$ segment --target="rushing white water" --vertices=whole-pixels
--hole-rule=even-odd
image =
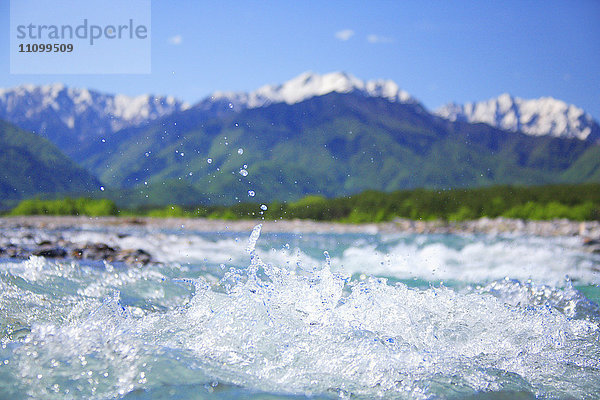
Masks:
[[[46,260],[35,256],[25,261],[5,261],[0,264],[0,335],[4,336],[0,353],[0,398],[100,398],[207,397],[240,398],[287,395],[372,398],[457,398],[488,393],[556,398],[600,398],[600,309],[564,278],[568,274],[579,287],[596,292],[598,257],[580,252],[571,239],[507,238],[440,236],[306,235],[302,237],[282,234],[259,238],[261,228],[257,226],[246,243],[247,234],[212,235],[138,231],[117,235],[116,231],[72,231],[59,233],[68,240],[99,241],[148,250],[163,263],[139,268],[105,264]],[[449,288],[439,284],[438,279],[455,281]],[[54,233],[35,232],[40,237]]]
[[[327,250],[332,256],[332,268],[350,273],[363,273],[401,279],[418,278],[427,281],[457,281],[475,283],[490,282],[508,277],[522,281],[531,280],[541,284],[562,285],[566,277],[577,282],[600,284],[600,256],[583,253],[576,238],[507,237],[481,236],[435,235],[399,235],[380,237],[373,235],[310,235],[272,234],[258,244],[262,251],[262,257],[265,262],[282,265],[299,262],[305,265],[318,265],[323,258],[322,251]],[[118,235],[114,232],[94,231],[71,231],[60,234],[63,238],[77,243],[100,242],[124,248],[141,248],[151,253],[160,261],[166,263],[192,263],[225,264],[241,267],[247,265],[248,257],[242,243],[245,239],[243,234],[215,235],[202,235],[156,232],[151,235],[146,231],[134,231],[126,235]]]

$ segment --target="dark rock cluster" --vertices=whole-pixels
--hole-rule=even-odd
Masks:
[[[11,243],[0,246],[0,258],[27,258],[32,255],[37,256],[42,256],[46,258],[67,258],[96,261],[120,262],[137,265],[144,265],[153,262],[152,256],[147,252],[141,249],[122,249],[117,246],[110,246],[104,243],[88,243],[82,245],[63,240],[52,241],[48,240],[44,240],[30,245],[18,245]]]

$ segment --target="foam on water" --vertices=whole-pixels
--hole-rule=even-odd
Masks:
[[[0,325],[3,337],[0,352],[0,397],[67,398],[103,398],[126,397],[167,387],[189,387],[209,395],[215,385],[261,392],[335,397],[452,398],[491,391],[522,392],[541,397],[592,398],[600,396],[600,310],[567,282],[557,287],[504,279],[461,289],[438,287],[419,288],[374,277],[352,278],[335,266],[342,261],[351,272],[369,272],[358,267],[361,258],[388,271],[396,265],[393,253],[390,262],[371,262],[368,256],[380,252],[367,242],[340,251],[336,257],[301,256],[310,262],[300,262],[295,248],[264,252],[257,247],[261,227],[255,227],[246,246],[238,240],[203,241],[207,249],[212,242],[214,255],[235,245],[245,256],[247,268],[227,267],[221,275],[176,264],[151,266],[144,269],[52,262],[36,257],[20,263],[2,263]],[[468,263],[465,246],[452,256]],[[352,249],[369,249],[373,251],[352,255]],[[392,241],[390,249],[402,248],[405,244]],[[420,243],[420,249],[437,244]]]
[[[358,237],[341,237],[334,235],[317,235],[316,243],[312,243],[310,235],[305,235],[307,239],[287,238],[294,246],[261,246],[263,261],[279,265],[301,263],[305,265],[319,265],[322,251],[326,249],[330,251],[334,268],[351,273],[364,273],[401,279],[417,278],[427,281],[455,281],[475,283],[490,282],[508,277],[522,281],[532,280],[538,283],[562,285],[567,275],[572,281],[590,284],[600,284],[600,255],[583,254],[576,238],[560,238],[435,235],[396,235],[379,238],[375,235],[362,235]],[[152,254],[156,260],[166,263],[177,263],[204,262],[218,265],[222,263],[242,268],[247,261],[247,255],[239,235],[232,234],[227,238],[213,238],[197,234],[181,234],[156,232],[150,235],[143,231],[120,237],[114,233],[72,231],[63,234],[64,238],[76,243],[99,242],[123,248],[141,248]]]
[[[530,280],[559,286],[567,275],[573,280],[596,284],[600,283],[600,272],[597,267],[600,257],[596,255],[583,255],[575,248],[574,240],[529,237],[513,238],[496,238],[480,237],[475,239],[464,238],[453,246],[440,240],[428,240],[422,239],[393,241],[382,250],[378,250],[376,244],[349,247],[334,261],[350,272],[364,272],[366,264],[370,273],[403,279],[416,278],[427,280],[449,280],[467,282],[487,282],[509,277],[523,281]]]

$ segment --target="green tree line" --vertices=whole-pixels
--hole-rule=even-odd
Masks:
[[[321,221],[337,221],[354,223],[388,221],[398,218],[457,221],[489,217],[504,217],[537,220],[564,218],[580,221],[585,220],[600,220],[600,184],[580,184],[576,185],[552,185],[532,187],[499,186],[471,189],[431,190],[420,189],[399,191],[388,193],[368,191],[352,196],[331,198],[315,195],[309,195],[295,202],[274,202],[269,204],[241,203],[231,206],[208,206],[184,207],[174,204],[159,208],[117,209],[113,201],[105,199],[97,200],[82,198],[76,199],[48,200],[32,199],[23,201],[11,211],[10,215],[80,215],[99,216],[110,215],[164,217],[201,217],[219,219],[309,219]]]
[[[23,200],[14,208],[9,213],[9,215],[72,215],[105,216],[118,215],[119,211],[113,201],[106,199],[93,199],[81,197],[82,198],[68,198],[52,200],[32,199]]]

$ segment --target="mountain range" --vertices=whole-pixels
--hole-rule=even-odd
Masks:
[[[20,129],[15,126],[4,121],[0,121],[0,203],[8,204],[14,201],[43,193],[55,193],[97,191],[101,188],[100,182],[87,171],[78,166],[49,141],[35,134]]]
[[[368,189],[393,190],[420,187],[446,188],[508,184],[531,184],[600,181],[600,146],[598,142],[598,124],[582,110],[555,99],[524,100],[505,95],[487,102],[446,106],[433,113],[391,81],[363,81],[344,73],[319,74],[305,73],[283,84],[264,86],[252,92],[217,92],[191,106],[170,97],[144,96],[129,98],[56,85],[0,90],[0,117],[28,130],[43,134],[110,188],[125,188],[148,203],[230,203],[238,201],[292,200],[311,193],[333,196],[347,195]]]
[[[64,152],[79,163],[105,138],[124,128],[148,123],[169,114],[186,109],[189,105],[170,96],[143,95],[134,97],[101,93],[93,90],[68,88],[61,83],[41,86],[25,85],[9,89],[0,89],[0,118],[48,139],[55,144]]]
[[[550,135],[555,137],[572,138],[583,140],[600,140],[600,127],[590,114],[575,106],[553,98],[548,97],[526,100],[505,93],[494,99],[461,105],[452,103],[438,109],[435,113],[440,116],[454,121],[459,120],[471,122],[482,122],[498,128],[514,132],[519,131],[529,135],[538,136]]]

